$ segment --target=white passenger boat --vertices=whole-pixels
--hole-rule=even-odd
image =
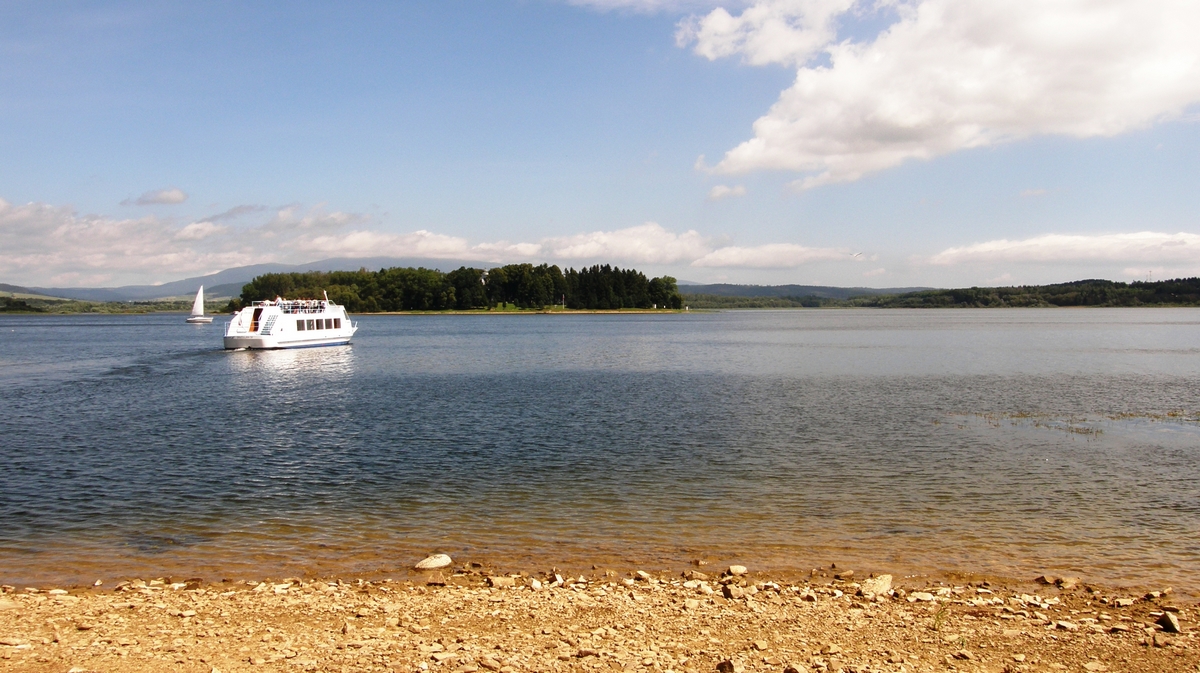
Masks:
[[[196,324],[207,324],[213,322],[213,316],[208,316],[204,315],[204,301],[203,286],[200,286],[196,296],[194,302],[190,315],[186,320],[187,323]]]
[[[223,344],[226,349],[275,349],[339,345],[348,343],[358,328],[349,319],[344,307],[329,301],[327,297],[322,300],[293,300],[281,299],[256,302],[238,312],[226,325]]]

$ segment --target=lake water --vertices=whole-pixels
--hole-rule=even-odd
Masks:
[[[557,567],[678,568],[696,557],[787,571],[827,565],[904,573],[971,571],[1025,578],[1044,572],[1075,574],[1098,581],[1200,590],[1200,309],[1034,309],[1026,310],[810,310],[638,315],[363,316],[352,346],[275,352],[225,352],[220,347],[222,325],[189,326],[177,315],[0,316],[0,580],[13,585],[161,575],[219,577],[399,573],[433,550],[518,571]]]

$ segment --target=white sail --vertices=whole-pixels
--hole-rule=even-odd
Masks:
[[[191,316],[203,316],[204,312],[204,303],[203,286],[200,286],[195,299],[191,312]]]

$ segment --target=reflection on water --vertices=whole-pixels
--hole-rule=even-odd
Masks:
[[[263,352],[225,352],[219,332],[149,316],[123,316],[98,324],[75,318],[0,317],[0,343],[10,364],[0,368],[0,436],[20,439],[0,443],[0,563],[7,583],[133,574],[244,575],[393,571],[432,550],[511,564],[681,564],[696,556],[749,561],[758,567],[808,568],[835,560],[902,571],[958,568],[1016,575],[1066,571],[1113,582],[1167,581],[1186,588],[1200,560],[1199,364],[1194,352],[1199,311],[804,311],[642,316],[367,316],[352,346]]]
[[[354,352],[352,344],[328,347],[275,350],[245,350],[229,351],[231,373],[238,376],[262,376],[273,383],[284,384],[303,384],[320,380],[324,382],[345,381],[353,374]]]

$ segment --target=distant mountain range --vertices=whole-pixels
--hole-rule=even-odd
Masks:
[[[353,271],[361,268],[374,269],[393,267],[423,267],[449,271],[462,266],[479,266],[479,262],[464,260],[434,260],[428,259],[379,257],[375,258],[333,258],[301,264],[259,264],[227,269],[216,273],[155,285],[136,285],[101,288],[24,287],[0,283],[0,291],[88,301],[143,301],[192,297],[200,285],[205,285],[205,294],[210,299],[239,296],[243,286],[257,276],[268,273],[315,271]],[[761,285],[701,284],[681,280],[679,289],[686,294],[750,297],[815,297],[833,299],[912,292],[931,288],[846,288],[827,286],[787,285],[767,286]]]
[[[103,288],[78,288],[24,287],[0,284],[0,291],[90,301],[142,301],[193,296],[200,286],[204,284],[206,297],[210,299],[239,296],[243,286],[257,276],[267,273],[318,271],[354,271],[361,268],[374,269],[397,267],[421,266],[447,271],[463,266],[473,266],[479,263],[462,260],[441,260],[379,257],[375,258],[333,258],[301,264],[260,264],[231,268],[212,274],[188,278],[158,285],[137,285]]]

